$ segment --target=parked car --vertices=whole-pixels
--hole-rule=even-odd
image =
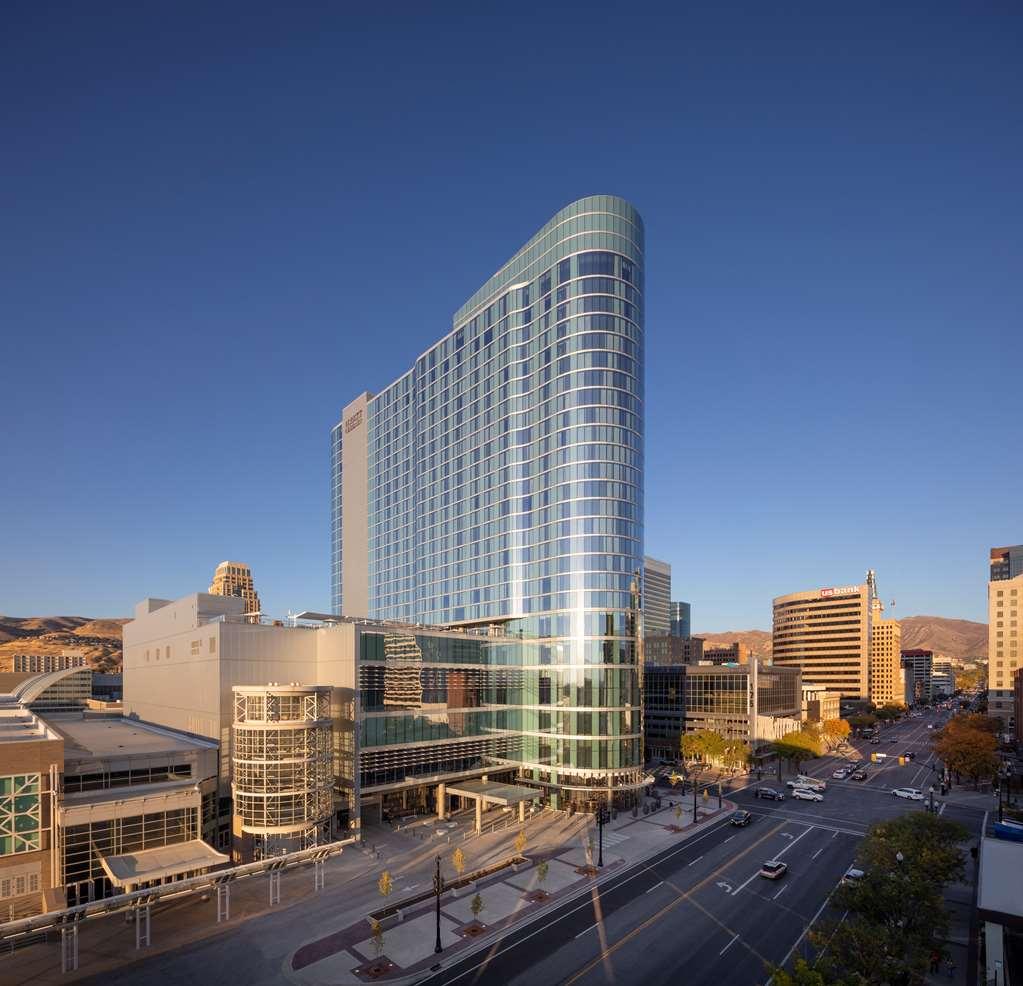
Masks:
[[[797,787],[792,792],[793,799],[820,802],[824,800],[823,795],[818,792],[808,788]]]
[[[763,863],[759,871],[759,876],[769,879],[775,880],[781,878],[787,871],[787,865],[785,862],[776,860],[768,860]]]
[[[757,798],[761,798],[778,801],[783,801],[785,797],[784,793],[768,787],[760,787],[755,790],[755,795]]]
[[[732,815],[730,821],[730,825],[744,827],[748,825],[752,819],[752,814],[746,810],[737,810]]]
[[[853,781],[865,781],[868,775],[865,770],[860,769],[854,771],[850,776]]]
[[[920,801],[924,800],[924,795],[920,790],[906,787],[902,788],[893,789],[892,794],[896,797],[916,801]]]

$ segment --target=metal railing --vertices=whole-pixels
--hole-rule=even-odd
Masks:
[[[194,877],[107,898],[0,924],[0,943],[13,943],[22,937],[52,928],[61,928],[77,924],[81,921],[151,905],[168,899],[211,892],[236,880],[259,875],[278,873],[283,870],[312,863],[318,864],[330,856],[340,854],[345,847],[356,844],[359,839],[351,838],[255,862],[213,871]]]

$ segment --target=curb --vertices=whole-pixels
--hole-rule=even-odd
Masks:
[[[562,899],[554,900],[535,911],[529,918],[532,923],[543,918],[545,914],[581,898],[592,892],[592,888],[608,882],[622,873],[613,869],[592,878],[577,890]],[[474,940],[471,946],[453,957],[453,962],[458,963],[490,947],[516,928],[512,925]],[[430,968],[403,976],[378,980],[392,986],[408,986],[423,981],[444,970],[451,958],[442,956],[436,964],[440,968]],[[734,802],[724,799],[721,809],[711,818],[702,820],[676,841],[676,845],[684,843],[725,818],[736,807]],[[318,981],[305,978],[291,968],[291,961],[296,952],[318,938],[300,942],[284,959],[281,968],[282,977],[297,986],[311,986],[318,982],[326,984],[326,980]],[[642,864],[670,847],[662,846],[635,858],[627,863],[627,869]],[[360,985],[362,981],[353,976],[350,980],[340,980],[336,973],[329,979],[331,986],[344,981]]]

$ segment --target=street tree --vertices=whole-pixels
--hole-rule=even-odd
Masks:
[[[855,730],[860,730],[872,728],[877,724],[877,717],[871,713],[861,713],[847,716],[846,720],[851,728]]]
[[[845,720],[840,718],[836,719],[825,720],[821,726],[821,734],[826,743],[830,746],[837,745],[847,738],[851,731],[850,724]]]
[[[774,986],[845,986],[845,981],[826,976],[823,971],[809,964],[805,959],[797,959],[791,972],[776,966],[768,966],[771,973],[771,980]]]
[[[953,718],[935,735],[932,746],[937,757],[950,769],[976,783],[994,778],[1001,764],[997,754],[997,738],[988,725],[988,717],[977,715],[964,715]]]
[[[465,856],[463,851],[459,846],[452,852],[452,866],[456,874],[456,878],[461,878],[466,866]]]
[[[379,920],[374,920],[371,927],[371,938],[377,959],[381,957],[384,951],[385,945],[385,940],[382,926]]]
[[[537,866],[536,872],[538,885],[540,889],[541,893],[545,893],[544,889],[544,885],[549,873],[549,864],[547,860],[542,860]]]
[[[522,855],[527,845],[527,836],[524,829],[520,829],[514,841],[514,847],[518,855]]]
[[[773,751],[778,758],[796,764],[803,760],[821,756],[821,746],[819,738],[814,735],[800,730],[796,730],[786,734],[772,744]]]
[[[480,913],[485,909],[485,904],[480,894],[476,893],[472,899],[470,904],[470,908],[474,919],[478,922]]]
[[[388,870],[384,870],[380,875],[378,882],[378,890],[381,896],[386,898],[392,893],[394,886],[392,877]]]
[[[681,753],[686,761],[700,760],[704,765],[722,760],[726,747],[726,741],[719,733],[709,730],[700,730],[690,733],[683,733],[680,742]]]

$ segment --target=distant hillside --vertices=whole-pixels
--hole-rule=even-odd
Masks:
[[[0,616],[0,669],[9,668],[14,654],[59,654],[65,650],[79,650],[85,653],[88,664],[96,671],[120,671],[122,656],[122,626],[128,619],[94,619],[77,616],[35,617],[23,618]]]
[[[770,656],[772,648],[772,636],[770,632],[761,630],[744,630],[719,633],[697,633],[693,635],[704,639],[707,645],[730,645],[737,640],[750,648],[753,653],[763,657]]]
[[[962,658],[987,657],[988,627],[985,623],[931,616],[899,617],[902,630],[902,647],[929,649],[945,655]],[[764,657],[770,656],[772,649],[771,632],[760,630],[745,630],[694,634],[714,644],[729,644],[737,640],[750,647],[753,652]]]
[[[970,621],[922,615],[900,618],[903,648],[921,648],[960,658],[979,657],[987,658],[988,652],[988,624]]]

